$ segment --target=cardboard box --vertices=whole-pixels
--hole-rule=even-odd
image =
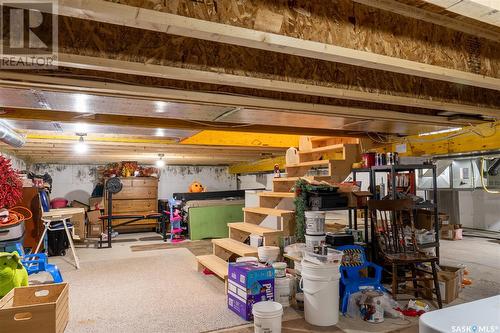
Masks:
[[[103,231],[102,222],[98,217],[102,215],[101,214],[99,210],[93,210],[95,211],[91,211],[87,212],[88,223],[87,234],[88,237],[95,238],[99,237]]]
[[[416,229],[418,229],[433,230],[434,226],[434,212],[430,210],[422,209],[418,209],[415,221],[415,225]],[[449,219],[448,215],[443,213],[438,213],[438,217],[439,225],[441,226],[446,224]]]
[[[15,288],[12,290],[0,300],[0,332],[19,333],[31,332],[44,333],[49,333],[64,332],[68,322],[69,316],[68,298],[69,288],[68,283],[62,283],[58,284],[50,284]]]
[[[463,276],[464,268],[460,267],[449,266],[439,265],[441,271],[438,271],[438,282],[443,303],[449,303],[458,298],[459,292],[461,289],[461,285]],[[434,288],[433,281],[424,281],[424,286],[429,289],[422,292],[422,296],[425,298],[430,299],[432,298],[432,291],[428,288]]]
[[[104,209],[104,204],[103,197],[93,197],[89,198],[89,206],[91,211],[94,210]]]
[[[70,205],[71,207],[80,208],[84,208],[86,212],[90,209],[89,205],[88,205],[76,200],[73,200]]]
[[[460,224],[450,224],[448,225],[442,225],[440,231],[440,237],[441,239],[452,240],[459,240],[463,239],[463,229],[462,229]]]
[[[453,240],[453,234],[454,230],[455,230],[453,225],[449,224],[450,225],[442,225],[440,231],[440,238],[442,239]]]
[[[228,273],[228,290],[227,292],[228,308],[237,314],[243,319],[248,321],[253,320],[252,310],[253,304],[261,301],[274,300],[274,271],[272,267],[268,267],[254,262],[242,262],[240,263],[230,263]]]

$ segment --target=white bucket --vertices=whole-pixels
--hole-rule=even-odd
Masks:
[[[274,262],[272,265],[273,268],[275,273],[275,277],[278,278],[282,278],[286,276],[286,272],[287,264],[284,262]]]
[[[281,333],[281,323],[283,311],[283,308],[281,304],[276,302],[270,301],[261,301],[253,305],[252,311],[254,318],[254,333]]]
[[[324,230],[325,228],[325,212],[321,211],[305,211],[306,234],[313,235],[322,235],[326,232]]]
[[[259,235],[252,234],[251,233],[249,237],[250,239],[250,246],[255,247],[259,247],[263,245],[263,237]]]
[[[260,262],[267,263],[271,263],[277,261],[278,257],[280,253],[280,248],[275,246],[261,246],[257,248],[257,249],[259,260]]]
[[[257,257],[247,256],[245,257],[240,257],[236,258],[236,262],[258,262],[258,258]]]
[[[302,263],[302,272],[301,287],[304,293],[304,304],[305,320],[312,325],[321,326],[329,326],[337,324],[339,317],[339,282],[340,276],[339,269],[339,265],[318,265],[304,261]]]
[[[292,280],[291,276],[285,276],[287,277],[276,278],[275,281],[275,288],[274,293],[275,297],[275,301],[280,303],[283,307],[287,307],[290,306],[290,301],[292,293],[291,288],[292,284]]]
[[[311,252],[313,252],[314,248],[318,246],[320,246],[324,244],[326,239],[326,235],[325,234],[321,235],[310,235],[306,234],[305,237],[306,247],[306,251]]]

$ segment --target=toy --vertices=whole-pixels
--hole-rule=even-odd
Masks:
[[[205,190],[205,189],[201,183],[197,181],[193,181],[189,187],[189,192],[191,193],[195,193],[204,192]]]
[[[42,272],[48,272],[52,277],[54,283],[62,283],[63,279],[61,274],[57,266],[53,264],[49,264],[48,261],[47,254],[45,253],[28,254],[24,253],[24,249],[21,243],[16,243],[16,249],[20,256],[20,260],[23,265],[27,271],[28,275],[35,274]]]
[[[18,253],[14,251],[15,252],[10,253],[6,252],[0,252],[0,298],[4,296],[16,287],[28,286],[28,274],[26,270],[22,264]]]
[[[277,164],[275,164],[274,167],[274,178],[279,178],[281,177],[279,165]]]

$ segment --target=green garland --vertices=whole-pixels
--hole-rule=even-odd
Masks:
[[[307,203],[307,181],[300,179],[295,182],[295,190],[296,196],[294,201],[296,210],[295,218],[296,220],[296,230],[295,234],[297,242],[305,242],[305,232],[306,228],[305,221],[305,212],[308,208]]]

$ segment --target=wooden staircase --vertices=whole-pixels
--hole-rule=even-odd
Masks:
[[[286,166],[288,177],[273,179],[273,191],[259,192],[259,207],[244,207],[244,222],[228,223],[229,233],[229,238],[219,239],[213,239],[213,254],[196,257],[198,262],[198,268],[201,272],[205,267],[227,282],[228,268],[228,262],[232,261],[241,256],[257,256],[257,248],[245,244],[251,234],[263,236],[263,246],[279,246],[280,237],[295,234],[295,211],[278,208],[286,200],[291,200],[295,199],[295,193],[291,192],[297,180],[311,170],[315,168],[322,168],[326,169],[327,174],[322,176],[310,176],[306,178],[320,181],[325,180],[339,182],[344,180],[350,172],[352,163],[359,160],[359,149],[357,144],[351,143],[339,143],[331,144],[333,138],[318,137],[305,140],[308,144],[299,151],[299,163]],[[269,216],[277,217],[277,229],[261,226],[261,223]]]

